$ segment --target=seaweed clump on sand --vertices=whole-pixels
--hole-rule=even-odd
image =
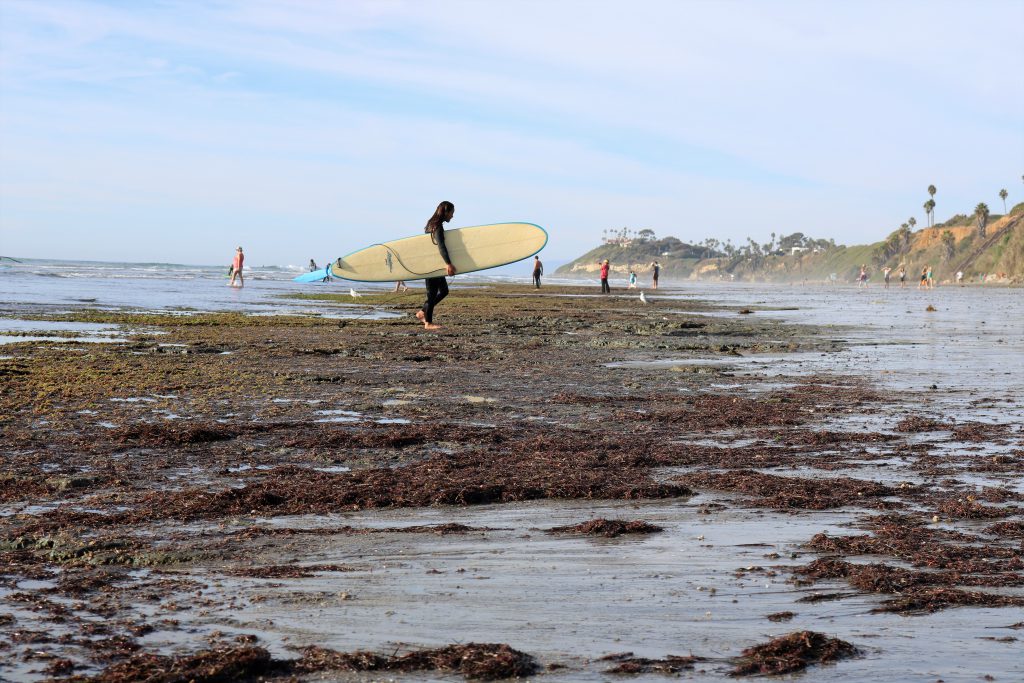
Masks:
[[[274,565],[254,567],[245,567],[227,570],[223,573],[233,576],[252,578],[271,578],[275,579],[290,578],[307,578],[322,572],[343,572],[352,571],[352,568],[345,565],[320,564],[318,565]]]
[[[537,672],[540,668],[534,658],[505,644],[480,643],[469,643],[414,651],[403,655],[383,656],[372,652],[358,651],[351,653],[343,653],[316,646],[305,648],[301,658],[288,663],[290,669],[296,673],[309,673],[328,670],[351,671],[387,671],[408,673],[419,671],[457,672],[470,679],[485,680],[496,680],[529,676]]]
[[[867,520],[865,527],[873,531],[874,535],[832,536],[822,533],[816,535],[807,543],[807,547],[818,552],[840,555],[872,555],[894,557],[921,567],[954,571],[962,575],[976,574],[991,575],[996,578],[1024,570],[1024,555],[1016,548],[995,544],[985,544],[983,538],[955,531],[929,527],[914,518],[902,515],[881,515]]]
[[[702,394],[697,396],[678,399],[672,407],[643,413],[632,411],[619,411],[617,418],[625,420],[652,420],[662,424],[669,424],[688,431],[705,431],[709,429],[729,429],[746,427],[793,426],[807,422],[809,415],[804,405],[786,397],[768,397],[759,399],[715,394]]]
[[[1015,538],[1024,540],[1024,522],[1000,522],[987,527],[984,531],[989,534],[1011,538]]]
[[[110,440],[119,446],[150,447],[176,447],[230,440],[247,433],[270,431],[277,425],[258,424],[244,425],[232,425],[215,422],[202,422],[190,424],[162,424],[146,423],[117,428],[109,435]]]
[[[894,495],[896,491],[891,487],[870,481],[844,477],[813,479],[767,474],[746,469],[729,472],[697,472],[674,479],[692,487],[738,492],[759,497],[752,503],[757,506],[778,509],[798,509],[821,510],[853,505],[865,506],[869,500],[874,507],[895,507],[898,503],[877,500],[881,498]]]
[[[400,468],[378,468],[334,475],[311,469],[292,466],[277,467],[260,480],[239,488],[229,488],[214,492],[193,488],[170,493],[152,492],[143,496],[132,517],[138,520],[173,518],[186,520],[234,515],[258,514],[269,515],[311,514],[349,510],[394,507],[422,507],[434,505],[472,505],[546,499],[634,499],[680,497],[690,495],[690,490],[680,484],[654,482],[647,470],[637,467],[620,467],[618,461],[599,457],[561,458],[533,454],[514,458],[474,454],[430,459]]]
[[[1024,557],[1018,549],[1004,545],[987,543],[982,537],[927,526],[912,517],[892,515],[883,515],[870,519],[866,525],[874,535],[841,536],[817,535],[806,545],[813,550],[843,556],[875,555],[893,557],[921,568],[912,570],[880,563],[856,564],[836,558],[823,558],[793,570],[799,583],[809,584],[828,579],[843,579],[858,590],[892,596],[872,611],[904,614],[927,613],[958,606],[995,607],[1024,606],[1024,597],[987,591],[963,590],[968,586],[991,588],[1015,588],[1024,585]]]
[[[602,536],[612,538],[627,534],[649,534],[663,531],[663,528],[649,523],[643,520],[611,520],[600,518],[578,524],[550,528],[547,533],[559,533]]]
[[[903,433],[913,433],[939,431],[948,431],[953,429],[954,425],[916,415],[909,415],[900,421],[895,427],[895,431]]]
[[[763,675],[772,675],[789,673],[801,670],[812,664],[830,663],[857,655],[859,650],[848,642],[811,631],[801,631],[785,635],[767,642],[744,650],[735,668],[730,672],[730,676]]]
[[[267,650],[257,647],[216,648],[185,656],[170,656],[150,654],[140,654],[112,665],[96,676],[76,675],[59,680],[69,683],[128,683],[136,681],[146,681],[150,683],[176,683],[186,681],[193,683],[216,683],[233,680],[250,680],[280,673],[280,663],[273,660]]]
[[[699,657],[670,655],[662,659],[653,659],[634,657],[632,652],[613,654],[601,657],[599,661],[612,662],[616,664],[604,672],[608,674],[642,674],[651,673],[674,674],[693,669],[695,664],[703,659]]]
[[[939,513],[953,518],[968,519],[995,519],[1016,515],[1020,511],[1016,506],[1006,507],[996,507],[979,504],[972,496],[965,499],[951,499],[940,502],[936,508]]]
[[[327,671],[387,671],[400,672],[433,671],[457,672],[470,679],[493,680],[530,676],[540,669],[533,657],[503,644],[480,644],[470,643],[412,652],[398,656],[384,656],[364,651],[344,653],[317,647],[306,648],[299,660],[274,660],[265,648],[250,646],[216,648],[188,655],[171,656],[150,654],[140,654],[112,665],[96,676],[80,675],[59,679],[65,683],[127,683],[137,681],[152,683],[218,683],[237,680],[258,680]]]

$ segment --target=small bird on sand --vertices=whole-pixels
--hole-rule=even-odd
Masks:
[[[356,298],[361,297],[362,295],[353,289],[351,287],[349,292],[351,297]]]
[[[643,292],[641,291],[639,296],[640,300],[643,304],[647,304],[648,303]]]

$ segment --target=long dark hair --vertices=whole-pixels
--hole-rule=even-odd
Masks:
[[[454,213],[454,204],[448,201],[440,202],[431,218],[427,222],[425,228],[425,232],[431,234],[432,241],[436,242],[435,235],[438,229],[443,229],[443,224],[451,219]]]

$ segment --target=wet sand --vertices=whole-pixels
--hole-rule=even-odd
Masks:
[[[823,314],[834,294],[732,291],[716,298],[685,289],[601,298],[593,288],[492,286],[455,289],[439,310],[440,334],[423,333],[411,320],[420,295],[363,297],[402,316],[335,319],[312,315],[156,314],[78,308],[60,313],[20,308],[17,318],[49,322],[6,325],[26,338],[6,337],[0,362],[0,423],[4,462],[0,490],[0,678],[134,680],[172,670],[199,681],[218,677],[320,680],[495,678],[513,674],[560,681],[607,680],[608,672],[653,681],[672,673],[697,680],[807,667],[804,680],[1012,680],[1023,676],[1024,536],[1020,378],[1007,374],[1022,357],[1013,299],[997,300],[985,328],[966,324],[977,305],[952,299],[927,319],[922,298],[877,304],[882,294],[850,300],[866,312],[863,326]],[[911,339],[919,316],[948,349]],[[89,330],[115,331],[102,345],[76,335]],[[58,329],[66,340],[41,343],[32,332]]]

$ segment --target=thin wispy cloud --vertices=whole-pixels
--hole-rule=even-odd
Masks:
[[[530,219],[552,228],[552,255],[569,258],[594,242],[603,228],[631,225],[694,240],[709,235],[737,240],[791,229],[848,242],[880,237],[920,209],[926,184],[940,186],[939,204],[948,214],[969,209],[1019,179],[1024,161],[1024,56],[1014,27],[1024,23],[1024,3],[585,2],[254,2],[182,3],[8,2],[0,6],[0,242],[5,252],[42,256],[218,261],[223,249],[244,241],[250,254],[297,263],[331,249],[348,250],[375,235],[395,236],[418,229],[440,198],[456,202],[458,224]]]

